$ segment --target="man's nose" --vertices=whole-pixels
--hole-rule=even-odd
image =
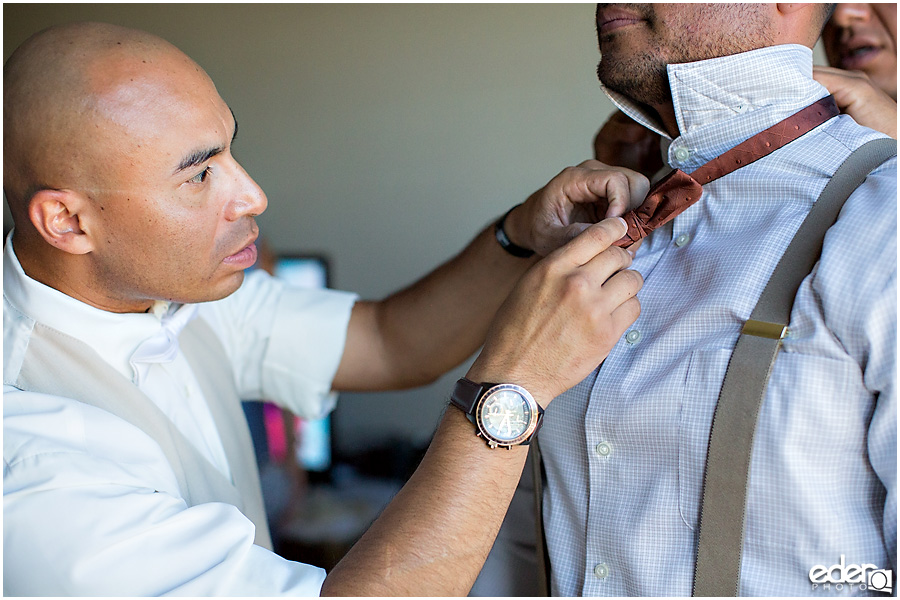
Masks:
[[[848,28],[855,24],[861,24],[867,22],[871,17],[871,9],[869,4],[841,3],[836,6],[832,19],[833,23],[839,27],[844,28]]]
[[[264,212],[267,207],[267,197],[259,186],[236,160],[233,164],[234,172],[234,198],[227,203],[225,217],[232,222],[246,216],[254,217]]]

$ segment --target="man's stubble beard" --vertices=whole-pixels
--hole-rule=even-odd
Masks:
[[[657,46],[654,50],[631,55],[628,60],[617,61],[609,60],[602,56],[597,68],[597,73],[600,80],[607,88],[622,94],[634,100],[650,105],[657,105],[666,102],[670,97],[670,91],[666,63],[659,56],[660,50]]]
[[[696,32],[690,34],[678,24],[670,25],[660,23],[652,13],[643,14],[649,20],[647,25],[653,33],[646,50],[625,56],[612,57],[602,54],[603,40],[601,36],[601,60],[597,68],[598,77],[606,87],[639,102],[653,106],[671,101],[667,65],[692,62],[736,54],[772,45],[774,41],[773,29],[757,5],[744,5],[721,5],[717,7],[703,7],[698,18],[710,23],[721,22],[723,27],[710,27],[706,33]],[[725,22],[740,22],[743,35],[723,34]]]

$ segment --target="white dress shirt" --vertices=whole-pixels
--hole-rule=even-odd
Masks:
[[[160,447],[140,429],[104,411],[67,398],[27,392],[4,385],[4,595],[318,595],[325,575],[322,569],[285,560],[253,544],[254,525],[233,506],[215,502],[188,507],[182,499],[153,491],[178,488],[171,468]],[[226,348],[242,399],[269,398],[305,417],[320,418],[334,407],[334,396],[329,390],[342,353],[354,295],[327,290],[294,290],[261,272],[249,272],[240,290],[223,300],[197,305],[157,304],[149,314],[117,314],[96,309],[26,276],[16,258],[10,238],[4,251],[4,381],[13,381],[20,368],[33,324],[38,321],[84,342],[146,394],[209,461],[227,476],[231,474],[216,427],[195,376],[177,344],[178,333],[193,317],[206,320]]]
[[[855,147],[880,135],[840,115],[776,152],[705,186],[702,199],[644,241],[632,265],[646,280],[639,295],[643,311],[600,368],[549,406],[540,437],[548,478],[544,511],[552,569],[552,593],[565,596],[687,596],[691,593],[705,461],[712,416],[732,349],[777,261],[830,176]],[[896,571],[896,236],[897,162],[894,158],[875,171],[851,197],[826,238],[821,260],[799,289],[790,322],[791,333],[777,359],[761,411],[752,455],[740,595],[806,595],[836,592],[813,587],[808,574],[814,565],[869,564]],[[788,45],[667,68],[680,134],[668,146],[668,163],[689,172],[742,141],[828,94],[812,77],[812,53],[807,47]],[[622,109],[664,135],[650,116],[619,95],[608,92]]]

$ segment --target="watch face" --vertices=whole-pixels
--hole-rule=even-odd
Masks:
[[[509,446],[518,444],[527,439],[534,430],[537,421],[536,404],[523,388],[510,384],[503,384],[491,388],[481,400],[476,413],[476,418],[478,426],[484,436],[498,445]]]

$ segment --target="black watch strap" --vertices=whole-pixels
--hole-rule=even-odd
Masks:
[[[522,258],[528,258],[534,255],[534,251],[517,245],[512,242],[506,233],[504,228],[506,219],[512,211],[520,205],[516,205],[504,214],[496,223],[494,228],[495,232],[495,237],[502,248],[511,255]]]

